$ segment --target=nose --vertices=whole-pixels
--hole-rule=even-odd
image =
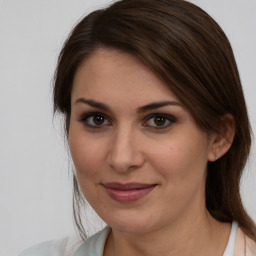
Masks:
[[[145,160],[144,153],[139,149],[143,148],[138,139],[138,135],[131,129],[126,127],[123,129],[118,129],[113,136],[109,149],[107,158],[107,162],[110,167],[116,171],[122,173],[140,168],[144,164]]]

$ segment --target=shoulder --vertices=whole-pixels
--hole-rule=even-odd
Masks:
[[[25,250],[20,254],[17,256],[70,256],[74,254],[74,253],[81,244],[77,238],[73,237],[68,237],[60,239],[48,241],[46,242],[40,243],[29,248]]]
[[[245,236],[246,253],[247,256],[256,256],[256,242],[249,238],[250,237]]]
[[[238,227],[237,233],[235,247],[234,256],[239,256],[243,255],[250,256],[256,256],[256,242],[254,241],[244,234],[244,232],[239,228]]]
[[[51,256],[52,254],[53,247],[54,241],[46,241],[48,242],[44,242],[31,247],[25,250],[20,254],[17,256]]]
[[[101,256],[103,252],[106,240],[111,228],[107,226],[102,230],[87,239],[86,241],[82,242],[76,237],[68,237],[61,239],[44,242],[27,249],[17,256]]]

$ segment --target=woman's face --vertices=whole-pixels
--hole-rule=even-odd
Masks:
[[[212,153],[212,137],[197,127],[191,115],[174,94],[146,67],[136,58],[128,54],[115,50],[99,49],[79,67],[76,73],[73,85],[72,96],[72,103],[69,137],[70,148],[77,174],[78,180],[85,197],[102,219],[114,229],[125,232],[142,233],[170,225],[175,222],[201,215],[205,210],[204,190],[208,158]]]

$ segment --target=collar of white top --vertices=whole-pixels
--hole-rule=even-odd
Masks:
[[[102,256],[103,254],[104,246],[109,233],[112,229],[108,226],[101,231],[90,237],[80,246],[79,247],[75,254],[75,256]],[[233,256],[234,252],[236,237],[238,228],[238,224],[234,221],[232,224],[231,230],[227,246],[223,255],[224,256]]]

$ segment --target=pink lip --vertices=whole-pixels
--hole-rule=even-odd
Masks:
[[[124,184],[113,182],[115,183],[109,183],[103,184],[109,196],[116,201],[124,203],[127,202],[132,202],[138,200],[148,194],[156,185],[157,184],[152,184],[132,183],[128,183]]]

